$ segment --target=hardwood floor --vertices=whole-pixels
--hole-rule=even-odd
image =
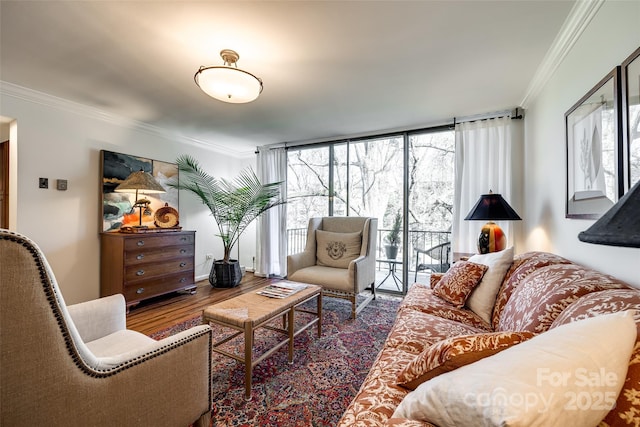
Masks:
[[[250,273],[246,273],[240,285],[234,288],[222,289],[213,288],[206,280],[197,283],[197,291],[195,295],[174,293],[144,301],[135,307],[131,308],[127,316],[127,328],[149,335],[150,334],[169,327],[202,313],[203,309],[209,305],[253,290],[278,280],[257,277]]]

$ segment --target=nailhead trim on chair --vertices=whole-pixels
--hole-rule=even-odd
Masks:
[[[12,232],[7,230],[8,235],[3,235],[1,239],[15,242],[25,247],[34,258],[40,277],[44,292],[53,312],[64,339],[66,347],[74,363],[82,372],[91,377],[98,378],[106,378],[114,375],[119,372],[137,365],[144,361],[157,357],[167,352],[171,349],[179,347],[204,335],[208,335],[210,349],[211,347],[212,336],[205,331],[192,334],[170,345],[166,345],[154,351],[145,354],[113,368],[102,370],[96,370],[86,365],[77,350],[63,316],[56,297],[53,286],[50,281],[43,261],[38,250],[31,243],[31,242]],[[211,357],[208,358],[209,368],[209,384],[211,384]],[[209,403],[212,400],[211,387],[208,387],[209,393]]]

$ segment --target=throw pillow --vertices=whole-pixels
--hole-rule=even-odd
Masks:
[[[466,303],[467,307],[479,316],[489,324],[491,324],[491,318],[495,304],[498,292],[506,274],[513,261],[513,246],[502,251],[486,254],[480,254],[472,256],[468,261],[488,266],[488,269],[479,285],[473,290]]]
[[[350,262],[354,260],[360,256],[362,241],[362,232],[346,233],[339,233],[320,230],[316,230],[316,235],[317,251],[316,256],[318,265],[339,268],[348,268]]]
[[[437,296],[449,302],[458,308],[463,307],[469,295],[472,291],[480,282],[488,266],[471,262],[462,261],[454,264],[442,277],[433,289],[433,293]]]
[[[624,383],[637,332],[632,310],[590,318],[567,324],[545,332],[495,355],[436,377],[422,384],[406,396],[392,416],[430,422],[441,427],[471,425],[478,425],[478,420],[482,420],[484,426],[596,426],[613,407]]]
[[[445,273],[431,273],[429,277],[430,279],[430,288],[433,289],[435,288],[436,284],[440,281],[444,274]]]
[[[529,332],[495,332],[489,333],[461,336],[444,339],[427,348],[398,374],[398,384],[406,388],[413,390],[424,382],[439,375],[470,364],[532,338],[536,334]]]

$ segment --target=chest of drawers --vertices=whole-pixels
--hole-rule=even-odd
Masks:
[[[195,231],[181,231],[175,232],[126,234],[122,233],[101,233],[101,296],[123,293],[128,306],[135,305],[145,299],[180,290],[195,290],[194,273]]]

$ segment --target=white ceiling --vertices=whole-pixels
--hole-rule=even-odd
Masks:
[[[441,123],[452,118],[484,113],[520,105],[537,70],[573,6],[575,1],[284,1],[69,1],[0,1],[0,80],[89,106],[203,142],[241,156],[264,144],[331,138],[391,129],[412,128]],[[256,101],[248,104],[226,104],[208,97],[194,84],[193,75],[201,65],[222,65],[218,52],[227,47],[240,53],[239,66],[264,80],[264,91]]]

